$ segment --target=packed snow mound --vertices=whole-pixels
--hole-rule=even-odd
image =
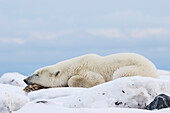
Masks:
[[[136,76],[137,77],[126,77],[117,79],[97,86],[90,88],[58,88],[44,89],[37,91],[29,93],[28,96],[32,101],[27,104],[19,110],[14,113],[43,113],[48,112],[53,113],[57,112],[64,113],[70,112],[68,113],[82,113],[80,112],[88,113],[92,113],[96,112],[101,113],[105,112],[110,113],[116,112],[117,113],[135,113],[137,112],[142,113],[146,113],[151,112],[146,110],[132,109],[124,109],[127,108],[144,108],[153,100],[156,95],[163,93],[169,95],[170,95],[170,81],[168,80],[156,79],[153,78]],[[165,113],[169,113],[170,109],[164,109],[157,111],[152,111],[155,113],[159,113],[163,112]],[[123,109],[118,109],[118,108],[122,108]]]
[[[12,93],[8,92],[4,92],[3,94],[1,91],[0,98],[0,113],[11,113],[11,111],[15,111],[19,109],[24,106],[25,103],[29,102],[29,98],[28,97],[21,94]]]
[[[70,87],[62,87],[64,88],[60,87],[62,88],[54,88],[44,89],[28,93],[28,98],[29,96],[30,100],[34,101],[32,100],[43,99],[53,99],[63,97],[74,95],[78,93],[88,91],[88,89],[86,88]]]
[[[170,108],[168,109],[157,110],[151,111],[139,109],[135,109],[119,108],[97,108],[99,109],[93,108],[78,108],[80,109],[74,108],[64,108],[59,105],[61,104],[53,103],[29,103],[24,106],[24,107],[19,110],[15,112],[12,113],[168,113],[170,112]]]
[[[170,80],[170,71],[160,70],[158,70],[158,74],[160,75],[160,79],[169,80]]]
[[[25,94],[23,95],[27,94],[24,92],[22,87],[15,86],[7,84],[1,84],[0,82],[0,92],[8,92],[12,93]]]
[[[135,112],[144,113],[152,112],[155,113],[170,113],[170,108],[158,110],[159,111],[151,111],[139,109],[132,109],[135,108],[143,108],[147,105],[159,94],[163,93],[170,96],[170,72],[161,70],[157,70],[160,75],[160,79],[156,79],[152,78],[135,76],[137,77],[129,77],[121,78],[90,88],[80,88],[70,87],[54,88],[44,89],[28,93],[22,92],[25,85],[15,85],[22,83],[25,76],[20,77],[16,74],[11,74],[4,75],[7,77],[0,77],[0,113],[15,113],[44,113],[48,112],[53,113],[59,112],[60,113],[96,113],[94,112],[101,113],[105,112],[110,113],[137,113]],[[9,76],[15,75],[15,80],[19,82],[15,84],[10,82],[11,79]]]
[[[1,78],[0,79],[0,83],[4,84],[8,84],[21,87],[25,87],[26,85],[23,81],[23,79],[27,78],[23,75],[15,72],[12,73],[7,73],[3,74]]]
[[[159,79],[155,79],[147,77],[140,77],[138,76],[134,77],[126,77],[117,79],[100,85],[90,88],[89,87],[89,91],[84,92],[84,94],[78,94],[74,96],[71,97],[69,101],[67,97],[67,102],[66,102],[63,104],[67,107],[76,107],[80,108],[85,107],[91,107],[89,108],[97,107],[101,108],[102,107],[114,107],[133,108],[145,108],[147,104],[148,104],[153,100],[156,95],[163,93],[169,95],[170,95],[170,81],[161,80]]]
[[[170,77],[170,71],[162,70],[158,70],[158,74],[161,75],[169,75]]]
[[[6,73],[5,75],[4,73],[0,79],[0,113],[11,113],[11,111],[15,111],[21,108],[26,103],[30,100],[29,99],[26,95],[26,94],[23,90],[23,89],[26,85],[23,81],[24,78],[26,78],[25,76],[18,73]]]
[[[57,88],[45,89],[29,93],[28,96],[31,100],[52,99],[52,102],[59,102],[63,103],[64,107],[73,108],[93,108],[112,107],[133,108],[144,108],[153,100],[156,95],[163,93],[169,95],[170,95],[170,81],[145,77],[135,76],[137,77],[126,77],[117,79],[97,86],[90,88]]]
[[[25,103],[29,102],[29,98],[25,95],[25,92],[23,92],[21,87],[14,86],[6,84],[0,84],[0,113],[11,113],[11,111],[15,111],[21,108]]]

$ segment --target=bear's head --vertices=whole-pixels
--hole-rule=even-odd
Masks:
[[[64,87],[68,85],[68,79],[70,78],[68,74],[64,72],[63,71],[65,70],[60,70],[55,68],[47,67],[43,68],[42,68],[35,71],[34,74],[29,77],[25,79],[24,78],[24,82],[28,85],[31,85],[36,84],[40,85],[44,87]]]

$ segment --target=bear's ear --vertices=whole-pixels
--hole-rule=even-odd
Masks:
[[[38,72],[40,74],[44,74],[42,73],[47,72],[47,69],[43,69]]]

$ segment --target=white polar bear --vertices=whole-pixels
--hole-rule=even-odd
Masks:
[[[57,63],[57,64],[41,68],[41,69],[36,70],[34,74],[24,80],[28,85],[38,84],[44,87],[67,87],[65,86],[74,87],[91,87],[111,80],[122,77],[136,76],[137,75],[145,77],[149,77],[158,78],[157,71],[157,70],[154,64],[150,61],[144,57],[138,54],[132,53],[117,53],[119,54],[115,54],[107,56],[101,56],[94,54],[89,54],[71,59],[61,62]]]

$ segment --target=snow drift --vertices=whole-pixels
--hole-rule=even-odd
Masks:
[[[96,112],[101,113],[105,112],[110,113],[116,112],[119,113],[137,113],[135,112],[144,113],[150,111],[139,109],[131,109],[134,108],[143,108],[153,100],[155,96],[162,93],[170,95],[170,72],[159,70],[160,79],[148,78],[136,76],[137,77],[129,77],[121,78],[90,88],[71,88],[71,87],[43,89],[29,93],[28,94],[22,91],[25,85],[23,82],[24,76],[20,77],[19,78],[17,74],[13,73],[4,74],[0,79],[0,113],[10,113],[12,110],[15,113],[44,113],[48,112],[53,113],[59,112],[62,113],[70,112],[68,113],[78,113],[85,112],[92,113]],[[166,108],[168,109],[164,109],[157,111],[152,111],[155,113],[161,112],[168,113],[170,112],[170,108]],[[13,79],[18,83],[10,83]]]
[[[23,79],[27,78],[25,76],[15,72],[13,73],[7,73],[3,74],[1,78],[0,79],[0,83],[5,84],[13,85],[16,86],[25,87],[26,85],[23,81]]]
[[[145,77],[141,77],[137,76],[138,77],[130,77],[120,78],[113,81],[96,86],[92,88],[91,88],[82,95],[80,94],[75,95],[72,97],[71,98],[69,102],[63,103],[68,107],[91,107],[89,108],[97,107],[101,108],[102,107],[114,107],[133,108],[145,108],[147,104],[148,104],[153,100],[156,95],[163,93],[169,95],[170,95],[170,81],[164,81],[157,79],[149,78]],[[104,104],[105,102],[105,106]]]

